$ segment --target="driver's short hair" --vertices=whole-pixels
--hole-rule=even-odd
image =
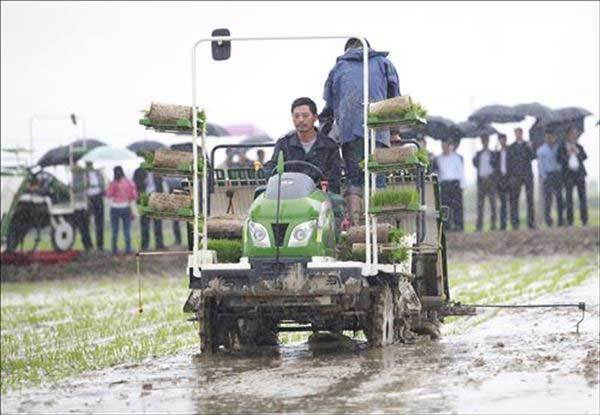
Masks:
[[[313,115],[317,115],[317,107],[315,102],[311,99],[307,97],[301,97],[294,100],[291,106],[291,110],[292,114],[295,108],[303,105],[307,105]]]

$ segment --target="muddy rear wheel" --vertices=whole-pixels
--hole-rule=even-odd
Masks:
[[[218,348],[217,330],[216,323],[216,301],[212,298],[206,298],[197,311],[197,316],[200,327],[199,331],[201,354],[212,354],[216,352]]]
[[[374,294],[373,299],[367,320],[367,324],[365,334],[369,343],[373,347],[379,347],[391,344],[395,341],[395,307],[393,295],[391,288],[387,285],[383,285],[377,289]]]

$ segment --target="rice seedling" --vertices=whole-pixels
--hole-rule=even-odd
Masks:
[[[403,207],[409,209],[415,209],[419,207],[419,196],[417,191],[412,189],[394,190],[396,189],[385,189],[387,190],[377,191],[371,198],[371,203],[373,207]]]

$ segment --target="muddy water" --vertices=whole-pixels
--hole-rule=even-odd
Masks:
[[[147,412],[223,413],[228,412],[397,412],[599,413],[599,340],[598,279],[593,279],[580,287],[559,295],[547,296],[538,300],[560,302],[587,301],[590,309],[577,335],[573,327],[580,316],[575,310],[521,310],[490,314],[487,321],[458,335],[447,335],[440,342],[422,341],[409,345],[399,345],[371,351],[360,340],[342,343],[294,344],[275,349],[264,349],[243,355],[222,355],[208,359],[192,350],[167,358],[150,360],[139,365],[125,365],[98,372],[92,372],[50,388],[8,393],[2,400],[2,413],[19,412]]]

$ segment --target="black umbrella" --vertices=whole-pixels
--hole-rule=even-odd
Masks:
[[[191,142],[186,142],[184,143],[180,143],[171,145],[170,148],[172,150],[187,152],[193,152],[193,146]],[[197,148],[200,155],[201,154],[202,148],[198,144]]]
[[[513,109],[517,114],[524,116],[530,116],[535,117],[537,121],[544,122],[551,122],[555,117],[555,111],[548,107],[536,102],[532,102],[534,103],[521,104],[514,106]]]
[[[553,111],[553,115],[552,119],[541,122],[544,126],[556,123],[565,123],[572,122],[583,119],[588,116],[593,114],[587,110],[583,108],[577,107],[566,107]]]
[[[423,128],[423,133],[427,136],[431,137],[435,139],[444,141],[449,140],[458,141],[461,137],[461,133],[455,122],[449,119],[437,116],[427,116],[427,123]]]
[[[471,138],[480,137],[484,135],[488,136],[498,134],[497,130],[491,126],[486,124],[481,125],[477,123],[470,121],[463,121],[465,122],[458,123],[457,127],[460,131],[462,137]]]
[[[206,136],[213,136],[222,137],[231,135],[225,128],[219,125],[209,122],[206,126]],[[181,130],[179,131],[168,131],[171,133],[178,135],[192,135],[192,132],[189,130]],[[199,137],[202,131],[198,128],[198,135]]]
[[[488,124],[493,122],[500,123],[519,122],[524,120],[524,116],[512,107],[501,105],[490,105],[481,108],[473,113],[468,119],[469,121],[473,121],[480,124]]]
[[[158,141],[146,140],[141,141],[137,141],[127,146],[127,150],[128,149],[138,154],[153,151],[157,149],[166,148],[166,146]]]
[[[60,146],[50,150],[43,155],[39,160],[37,164],[42,167],[61,165],[68,165],[69,163],[70,146],[71,146],[73,155],[73,161],[76,162],[89,151],[97,147],[107,145],[104,143],[95,139],[88,139],[84,140],[80,139],[73,142],[69,145]]]

